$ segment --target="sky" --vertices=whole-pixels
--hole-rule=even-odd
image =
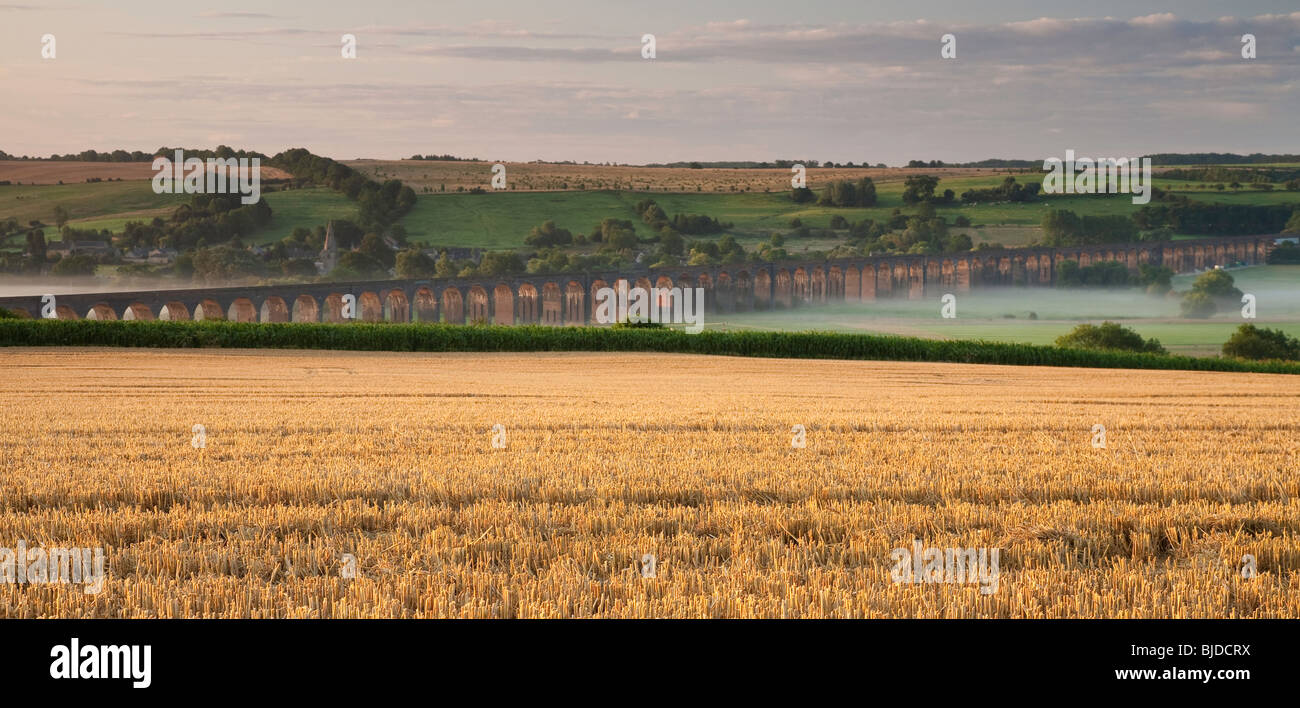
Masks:
[[[382,1],[290,0],[210,4],[125,0],[0,2],[0,151],[31,155],[117,149],[152,151],[162,146],[211,147],[222,144],[270,153],[297,146],[339,159],[445,154],[504,161],[563,160],[641,164],[672,161],[808,159],[898,164],[914,159],[956,162],[991,158],[1045,159],[1072,151],[1097,158],[1165,152],[1300,152],[1300,0],[1174,1],[780,0]],[[341,57],[342,34],[356,35],[356,59]],[[1241,58],[1244,33],[1256,36],[1256,59]],[[956,58],[940,57],[943,35],[955,36]],[[655,36],[655,59],[642,58],[642,36]],[[45,34],[54,34],[54,58],[42,58]]]

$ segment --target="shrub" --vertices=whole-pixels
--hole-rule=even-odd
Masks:
[[[94,275],[98,263],[93,257],[86,255],[70,255],[58,260],[51,269],[52,275],[67,276],[83,276]]]
[[[1242,324],[1227,342],[1223,346],[1222,351],[1225,356],[1255,360],[1300,360],[1300,341],[1279,330],[1259,328],[1252,324]]]
[[[1185,294],[1180,304],[1180,309],[1184,317],[1201,319],[1211,317],[1217,310],[1214,298],[1203,292],[1193,290]]]
[[[1194,282],[1191,289],[1195,292],[1202,292],[1216,300],[1227,301],[1238,301],[1242,295],[1242,291],[1235,287],[1233,277],[1226,271],[1219,269],[1215,269],[1202,274]]]
[[[1069,333],[1056,339],[1055,346],[1063,348],[1121,351],[1162,354],[1168,353],[1156,338],[1144,340],[1136,331],[1106,320],[1102,325],[1081,324]]]
[[[1292,242],[1284,242],[1272,250],[1267,257],[1267,264],[1300,264],[1300,244]]]
[[[647,320],[633,319],[629,317],[626,321],[615,323],[612,327],[615,329],[664,329],[664,324],[659,322],[655,322]]]

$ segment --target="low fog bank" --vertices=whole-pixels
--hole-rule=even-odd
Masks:
[[[196,284],[192,282],[150,279],[110,280],[95,278],[52,277],[40,278],[24,278],[6,277],[0,279],[0,297],[11,297],[91,293],[138,292],[202,289],[257,284],[241,281]]]
[[[1190,324],[1241,321],[1238,305],[1222,305],[1216,317],[1200,320],[1183,318],[1180,310],[1181,294],[1151,295],[1140,289],[1123,290],[1074,289],[1010,287],[955,293],[955,319],[943,319],[941,295],[932,295],[920,300],[888,298],[874,301],[751,313],[706,313],[706,322],[716,325],[795,331],[817,329],[832,330],[889,329],[898,324],[922,325],[930,323],[940,325],[990,321],[1006,325],[1022,324],[1028,327],[1039,321],[1164,320]],[[1256,297],[1256,314],[1259,321],[1300,321],[1300,281],[1293,287],[1270,284],[1253,287],[1248,282],[1239,282],[1238,288]]]

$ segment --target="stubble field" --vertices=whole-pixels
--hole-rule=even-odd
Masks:
[[[74,586],[0,584],[0,617],[1300,617],[1300,482],[1296,476],[1300,380],[1274,375],[1033,368],[880,362],[766,360],[647,354],[454,354],[9,349],[0,354],[0,545],[104,547],[109,571],[103,592],[86,595]],[[916,539],[928,547],[997,548],[1001,557],[998,590],[985,595],[974,585],[892,583],[890,552]],[[641,576],[643,555],[655,554],[655,578]],[[791,446],[794,425],[806,426],[806,448]],[[1242,556],[1254,556],[1258,575],[1242,578]],[[356,578],[344,578],[344,553],[356,557]],[[1106,448],[1091,445],[1097,424],[1107,428]],[[205,425],[205,447],[193,447],[194,425]]]

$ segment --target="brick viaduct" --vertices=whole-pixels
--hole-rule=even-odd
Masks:
[[[57,316],[66,319],[223,319],[252,322],[342,322],[343,295],[356,297],[356,318],[363,321],[482,322],[509,324],[577,325],[591,322],[595,290],[626,280],[630,287],[704,287],[706,313],[712,315],[755,310],[787,309],[836,302],[899,298],[918,299],[992,286],[1050,286],[1062,261],[1075,260],[1081,266],[1117,260],[1136,273],[1140,264],[1163,264],[1180,274],[1235,262],[1263,263],[1274,242],[1274,236],[1239,237],[1061,248],[1023,248],[944,255],[887,256],[812,262],[749,263],[717,266],[688,266],[577,274],[531,275],[457,279],[373,281],[57,295]],[[34,317],[41,312],[41,295],[0,298],[0,307]]]

